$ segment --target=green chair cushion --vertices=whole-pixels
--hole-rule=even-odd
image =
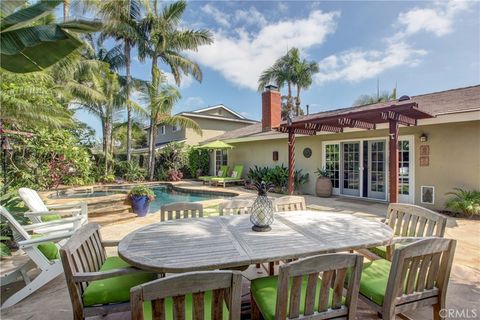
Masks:
[[[227,177],[228,173],[228,165],[224,165],[222,166],[221,166],[219,171],[223,172],[222,173],[222,176],[199,176],[198,179],[204,181],[209,181],[215,178],[220,178]]]
[[[88,285],[83,294],[83,300],[84,306],[91,306],[99,304],[119,303],[130,301],[130,289],[133,287],[143,283],[151,281],[156,279],[156,275],[147,273],[135,273],[133,274],[124,275],[106,279],[93,281]],[[130,267],[130,265],[117,256],[111,256],[113,257],[108,257],[101,267],[99,271],[105,271],[122,268]]]
[[[55,243],[53,242],[44,242],[46,243],[39,244],[37,247],[42,254],[49,260],[55,260],[60,259],[59,250]],[[44,236],[41,234],[36,234],[32,235],[32,238],[38,238]]]
[[[211,307],[212,291],[206,291],[204,297],[204,319],[212,319],[211,314]],[[187,294],[185,297],[185,319],[193,319],[192,314],[193,305],[192,298],[192,294]],[[173,302],[172,298],[166,298],[165,301],[165,319],[168,320],[173,319]],[[144,301],[144,320],[151,320],[152,318],[151,301]],[[225,303],[223,305],[223,320],[229,320],[229,311]]]
[[[387,258],[386,253],[386,246],[377,246],[379,247],[374,247],[367,249],[382,258],[385,259]],[[406,244],[399,243],[395,244],[394,248],[401,248],[407,245],[407,244]]]
[[[58,214],[52,214],[50,215],[46,215],[41,217],[41,221],[43,222],[47,222],[56,220],[60,220],[61,218],[62,217]]]
[[[360,282],[360,292],[361,294],[377,304],[377,305],[382,306],[383,304],[389,276],[391,266],[391,262],[387,260],[381,259],[368,262],[364,262],[363,267],[362,274]]]
[[[277,294],[277,288],[278,276],[271,276],[256,279],[251,282],[251,292],[265,320],[275,320],[275,314]],[[308,277],[305,275],[302,284],[302,288],[300,304],[300,314],[304,313],[305,300]],[[319,296],[321,285],[321,281],[317,281],[316,294],[317,298]],[[328,306],[331,306],[333,295],[333,290],[330,289]],[[313,308],[318,309],[318,299],[317,299]],[[290,295],[290,285],[289,287],[289,297]],[[343,298],[343,303],[345,302]]]

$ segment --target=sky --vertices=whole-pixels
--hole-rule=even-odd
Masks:
[[[259,75],[290,48],[297,47],[306,59],[318,62],[321,71],[315,75],[313,85],[301,94],[302,106],[309,105],[311,113],[351,106],[354,100],[362,94],[374,94],[377,89],[377,80],[381,91],[390,91],[397,86],[397,96],[421,94],[480,84],[480,1],[438,1],[432,2],[394,1],[216,1],[190,1],[182,22],[183,27],[210,30],[214,37],[214,44],[200,47],[199,52],[187,52],[188,57],[199,63],[203,72],[203,79],[201,84],[189,76],[183,77],[180,89],[182,98],[174,108],[175,113],[193,110],[222,103],[250,119],[261,120],[261,96],[257,89]],[[133,50],[132,75],[137,78],[150,80],[150,61],[139,63],[136,50]],[[102,136],[99,121],[92,115],[79,110],[77,117],[95,129],[97,136]],[[170,71],[167,66],[160,66],[166,72]]]

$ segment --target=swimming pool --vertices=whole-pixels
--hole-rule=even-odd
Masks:
[[[150,203],[150,207],[149,211],[150,213],[158,211],[162,205],[177,202],[195,202],[204,201],[212,199],[227,198],[232,197],[227,195],[211,193],[204,193],[178,190],[166,185],[151,187],[155,194],[155,200]]]
[[[70,193],[66,192],[60,192],[56,194],[51,195],[50,198],[55,199],[60,199],[81,198],[91,198],[107,196],[124,193],[126,194],[126,191],[111,189],[112,190],[107,190],[87,191],[83,191]]]

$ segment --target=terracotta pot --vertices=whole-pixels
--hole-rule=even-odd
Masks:
[[[332,183],[330,178],[326,177],[318,177],[316,183],[316,195],[320,197],[330,197],[332,193]]]

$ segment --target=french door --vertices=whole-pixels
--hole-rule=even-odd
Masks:
[[[326,142],[323,146],[323,166],[328,173],[332,181],[333,189],[334,194],[360,197],[383,200],[388,200],[388,138],[380,138],[378,139],[368,139],[357,141]],[[413,162],[413,137],[406,137],[399,138],[399,202],[414,203]]]

